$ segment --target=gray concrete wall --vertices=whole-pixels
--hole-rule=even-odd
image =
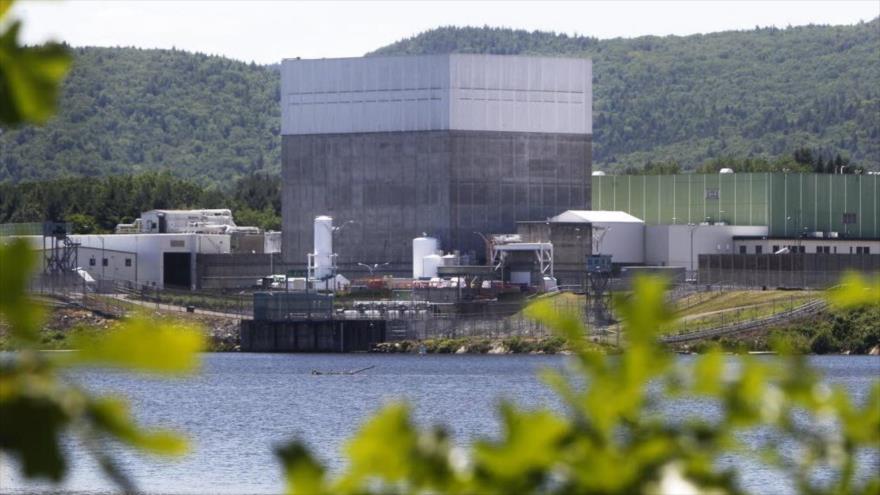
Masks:
[[[285,261],[305,265],[307,254],[313,250],[313,221],[315,216],[324,214],[332,216],[337,226],[349,220],[355,221],[334,234],[334,250],[340,254],[339,264],[365,263],[408,262],[411,256],[411,239],[424,232],[448,240],[450,235],[450,203],[449,190],[452,162],[452,140],[447,131],[425,132],[283,136],[282,203],[283,212],[282,249]]]
[[[373,345],[386,340],[385,320],[346,321],[342,320],[312,321],[269,321],[241,320],[241,351],[246,352],[360,352],[369,351]]]
[[[357,263],[392,263],[388,272],[409,271],[412,238],[424,232],[439,239],[445,251],[457,250],[483,257],[483,242],[474,232],[492,233],[515,232],[516,220],[543,220],[568,209],[590,209],[591,135],[507,132],[428,131],[414,132],[282,136],[283,259],[288,264],[305,264],[307,253],[312,251],[313,218],[321,213],[333,216],[337,225],[353,220],[334,237],[334,246],[342,272]]]

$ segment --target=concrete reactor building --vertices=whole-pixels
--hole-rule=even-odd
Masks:
[[[583,210],[591,208],[592,66],[589,59],[454,54],[309,60],[285,59],[281,67],[283,218],[283,262],[303,265],[313,246],[313,220],[320,215],[330,215],[337,226],[333,240],[340,270],[356,268],[357,263],[389,263],[391,271],[410,271],[413,239],[424,234],[439,239],[441,249],[474,256],[474,261],[483,261],[485,246],[480,234],[515,232],[516,222],[545,220],[567,210]]]

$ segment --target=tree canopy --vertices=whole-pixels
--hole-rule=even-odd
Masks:
[[[598,169],[642,168],[646,163],[676,163],[686,171],[723,157],[772,160],[804,147],[831,159],[838,156],[875,171],[880,163],[880,18],[851,26],[807,26],[782,29],[770,28],[699,35],[600,40],[585,36],[482,27],[442,27],[376,50],[371,55],[465,52],[474,53],[561,55],[592,58],[594,74],[593,164]],[[0,181],[17,182],[84,176],[92,177],[164,170],[202,184],[226,184],[260,170],[277,175],[280,169],[280,78],[277,65],[264,66],[176,50],[148,50],[132,48],[74,48],[72,68],[60,91],[59,114],[45,125],[5,129],[0,134]]]
[[[277,177],[258,173],[246,175],[233,184],[222,187],[201,185],[193,181],[176,177],[167,171],[121,176],[112,176],[101,178],[70,178],[15,184],[0,184],[0,223],[59,221],[71,222],[75,234],[110,232],[120,223],[128,223],[145,211],[154,209],[231,208],[237,225],[257,226],[267,230],[280,230],[280,182]]]
[[[651,162],[676,162],[688,170],[722,156],[776,158],[805,147],[833,156],[840,154],[872,170],[880,165],[880,18],[853,26],[807,26],[782,29],[770,28],[699,35],[600,40],[589,37],[498,28],[447,27],[431,30],[374,51],[372,55],[450,53],[560,55],[592,58],[594,91],[593,140],[594,166],[601,169],[621,169]]]

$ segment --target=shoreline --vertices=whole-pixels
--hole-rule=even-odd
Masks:
[[[375,348],[368,351],[350,352],[249,352],[236,349],[204,349],[199,353],[210,354],[298,354],[304,355],[317,354],[381,355],[386,354],[408,354],[419,355],[418,350],[386,350],[386,346],[392,346],[397,343],[380,343]],[[567,348],[556,352],[546,352],[541,350],[519,351],[506,350],[491,352],[484,352],[456,349],[456,352],[447,352],[427,351],[422,354],[441,355],[496,355],[501,356],[524,355],[555,355],[566,356],[574,354]],[[856,353],[844,352],[842,353],[794,353],[794,355],[805,356],[836,356],[859,357],[880,357],[880,353]],[[771,351],[754,351],[736,352],[722,349],[724,355],[778,356],[779,352]],[[78,349],[37,349],[36,351],[42,353],[65,353],[76,352]],[[695,356],[705,354],[705,352],[691,351],[683,351],[669,350],[674,354],[685,356],[691,355]],[[19,349],[0,347],[0,353],[16,353]],[[616,349],[610,348],[609,354],[617,354]]]

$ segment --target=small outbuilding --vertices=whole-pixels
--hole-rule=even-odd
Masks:
[[[645,263],[645,249],[644,245],[645,225],[644,221],[623,211],[569,210],[549,219],[550,223],[559,223],[574,224],[579,223],[591,225],[593,242],[591,254],[611,255],[613,265],[639,265]]]

